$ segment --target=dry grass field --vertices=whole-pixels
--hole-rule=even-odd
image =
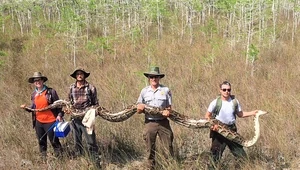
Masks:
[[[38,27],[29,28],[21,34],[17,19],[8,19],[3,16],[1,21],[2,27],[0,34],[0,164],[0,169],[45,169],[54,170],[81,169],[93,169],[90,160],[84,157],[70,158],[68,154],[72,148],[72,133],[61,139],[66,155],[60,160],[52,156],[52,150],[50,146],[47,164],[38,161],[38,146],[34,131],[31,124],[31,115],[19,108],[21,104],[30,104],[30,95],[33,88],[26,80],[36,71],[40,71],[48,77],[47,85],[57,90],[60,99],[66,99],[70,84],[75,81],[70,75],[76,66],[82,66],[92,74],[87,80],[97,87],[100,104],[112,112],[120,111],[128,105],[135,103],[142,88],[148,84],[147,79],[143,76],[143,72],[147,71],[150,65],[157,65],[166,76],[160,82],[171,89],[173,97],[173,109],[195,119],[203,118],[209,104],[218,94],[218,84],[224,80],[229,80],[232,84],[233,93],[238,98],[244,111],[259,109],[269,112],[260,118],[261,136],[253,147],[245,148],[250,160],[239,168],[245,170],[253,169],[260,170],[270,169],[277,170],[295,170],[300,169],[300,128],[299,120],[300,116],[300,72],[299,31],[290,30],[284,30],[284,25],[293,23],[292,19],[278,18],[277,25],[276,39],[271,43],[263,44],[270,41],[266,37],[262,44],[257,46],[260,50],[253,61],[246,59],[246,40],[238,42],[233,46],[231,41],[220,31],[210,34],[194,26],[192,44],[189,35],[174,34],[174,29],[180,29],[166,22],[163,28],[163,33],[158,39],[156,26],[150,26],[147,36],[124,36],[112,41],[108,49],[98,45],[96,49],[89,50],[87,40],[83,38],[67,39],[64,34],[55,32],[54,28],[50,26],[46,28]],[[118,123],[112,123],[97,117],[96,124],[96,133],[102,159],[105,169],[112,170],[118,169],[129,170],[144,169],[143,164],[145,152],[145,146],[142,136],[144,115],[135,115],[128,120]],[[178,169],[205,169],[205,163],[209,158],[205,156],[210,147],[209,129],[190,129],[171,122],[172,128],[175,136],[174,147],[176,154],[174,160],[164,161],[157,153],[158,169],[174,170]],[[253,138],[254,132],[254,125],[251,117],[243,119],[238,119],[238,132],[247,139]],[[227,148],[220,164],[219,170],[236,169],[235,159]],[[99,37],[108,37],[103,30],[90,29],[90,40]],[[70,40],[76,41],[70,46]],[[69,115],[64,118],[69,121]],[[220,18],[213,18],[217,22]],[[210,23],[205,21],[204,26]]]

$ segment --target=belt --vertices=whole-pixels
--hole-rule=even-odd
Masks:
[[[226,124],[228,127],[232,127],[236,126],[235,123],[233,124],[228,125]]]
[[[167,120],[167,118],[160,119],[156,119],[146,118],[145,119],[146,124],[148,122],[161,122]]]
[[[237,130],[236,124],[235,123],[230,125],[224,124],[224,125],[228,127],[230,130],[235,131]]]

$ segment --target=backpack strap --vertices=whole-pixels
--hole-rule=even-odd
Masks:
[[[212,118],[215,119],[215,118],[219,113],[221,109],[222,105],[222,101],[221,96],[218,96],[217,99],[215,108],[213,110],[212,114]],[[234,95],[230,95],[231,99],[232,99],[234,112],[234,115],[235,117],[238,112],[238,104],[236,99]]]
[[[231,97],[232,98],[234,113],[235,118],[237,116],[235,115],[239,112],[238,109],[238,104],[237,100],[233,94]]]
[[[52,104],[54,101],[53,102],[53,98],[52,95],[53,97],[52,91],[53,93],[52,88],[47,88],[46,95],[48,103],[48,104]]]
[[[92,103],[92,96],[91,87],[89,86],[91,86],[89,83],[87,87],[86,85],[85,92],[86,90],[86,95],[88,99],[89,105],[93,104]]]
[[[212,114],[212,118],[215,119],[215,118],[219,113],[221,109],[222,105],[222,101],[221,96],[218,96],[217,99],[215,108],[213,110]]]
[[[69,96],[71,104],[73,105],[74,103],[73,91],[75,87],[75,84],[71,84],[70,89],[69,95],[71,96]]]

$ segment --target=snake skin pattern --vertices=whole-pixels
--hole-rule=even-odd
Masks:
[[[169,119],[180,125],[184,126],[188,128],[196,128],[194,129],[203,128],[209,128],[216,125],[218,125],[217,132],[226,138],[245,147],[249,147],[255,144],[258,139],[260,134],[259,123],[259,116],[267,113],[267,112],[259,110],[257,114],[254,117],[254,125],[255,133],[254,137],[250,140],[245,140],[241,135],[236,132],[231,131],[226,125],[215,119],[210,120],[204,119],[195,120],[188,117],[173,110],[172,110],[170,114]],[[108,121],[113,122],[121,122],[127,120],[137,112],[137,105],[130,105],[121,111],[116,113],[112,113],[103,107],[99,106],[95,108],[96,110],[96,114],[102,118]],[[50,109],[63,107],[63,109],[66,113],[70,113],[75,116],[78,115],[83,115],[85,111],[80,111],[73,108],[69,101],[61,100],[57,100],[52,104],[47,107],[40,109],[32,109],[27,107],[26,109],[32,111],[44,111]],[[161,114],[162,110],[158,108],[150,107],[151,106],[146,106],[143,113],[154,114]]]

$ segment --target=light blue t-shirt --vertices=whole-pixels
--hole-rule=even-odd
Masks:
[[[137,102],[139,104],[143,103],[144,104],[151,106],[156,107],[163,109],[167,107],[171,106],[172,102],[172,96],[170,91],[168,87],[162,85],[158,85],[160,86],[155,90],[152,89],[151,86],[148,86],[142,89],[138,99]],[[151,115],[145,114],[146,118],[160,119],[165,118],[161,115]]]
[[[222,105],[220,110],[217,116],[216,115],[216,119],[220,121],[225,124],[230,125],[234,124],[236,120],[236,118],[234,114],[235,109],[234,104],[232,99],[230,97],[230,99],[226,101],[222,100]],[[210,103],[210,104],[207,111],[211,113],[213,113],[214,107],[215,109],[217,102],[217,98]],[[238,112],[242,111],[241,110],[241,107],[238,100],[236,99],[238,106]]]

